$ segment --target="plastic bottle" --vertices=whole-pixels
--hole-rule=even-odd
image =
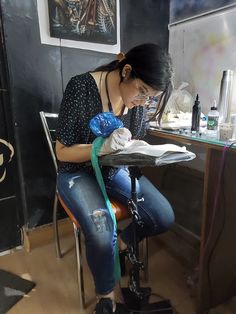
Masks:
[[[200,123],[201,109],[199,98],[198,94],[197,93],[196,99],[193,106],[192,111],[192,122],[191,131],[193,131],[198,132],[199,130]]]
[[[214,103],[210,110],[208,114],[207,125],[207,135],[211,137],[217,138],[218,134],[218,130],[219,116],[219,111],[217,109],[216,101],[214,101]]]

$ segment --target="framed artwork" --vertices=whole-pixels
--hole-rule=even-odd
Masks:
[[[116,0],[48,0],[50,31],[52,37],[91,42],[106,44],[110,44],[112,45],[117,43],[116,28],[117,30],[116,22]]]
[[[172,23],[186,19],[194,16],[203,14],[207,12],[213,11],[221,8],[225,8],[229,6],[232,6],[236,4],[236,0],[213,0],[215,1],[209,0],[171,0],[170,3],[170,23]]]
[[[55,45],[92,50],[115,54],[120,52],[120,23],[119,0],[37,0],[41,43]]]

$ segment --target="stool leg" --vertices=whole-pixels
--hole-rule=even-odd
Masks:
[[[60,243],[58,229],[58,199],[57,192],[55,192],[54,202],[53,211],[53,223],[54,235],[54,239],[56,250],[56,254],[57,258],[61,258],[62,256],[60,247]]]
[[[147,237],[143,240],[144,250],[145,255],[144,258],[144,278],[146,282],[149,280],[149,267],[148,254],[149,256],[148,252],[149,254],[148,249],[148,239]]]
[[[75,241],[76,247],[76,253],[77,271],[77,276],[79,292],[79,300],[81,309],[84,309],[86,306],[85,302],[84,283],[83,273],[82,258],[81,239],[81,233],[79,229],[75,224],[73,224],[74,230]]]

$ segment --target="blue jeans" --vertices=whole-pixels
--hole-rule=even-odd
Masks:
[[[60,195],[79,223],[81,227],[85,237],[86,255],[88,263],[94,279],[96,291],[97,294],[106,294],[112,291],[115,285],[114,272],[114,257],[115,249],[113,240],[116,233],[113,227],[112,219],[107,208],[99,186],[95,177],[84,170],[80,170],[75,173],[58,173],[58,190]],[[144,197],[144,200],[138,203],[138,211],[145,225],[138,228],[138,239],[140,240],[147,236],[151,236],[159,234],[169,229],[170,225],[174,222],[174,213],[169,203],[166,199],[153,185],[148,179],[143,176],[136,183],[138,198]],[[106,180],[106,187],[108,195],[121,203],[126,204],[131,194],[131,182],[128,170],[124,168],[119,168],[111,178]],[[121,237],[124,242],[128,244],[131,238],[132,232],[131,224],[121,232]]]

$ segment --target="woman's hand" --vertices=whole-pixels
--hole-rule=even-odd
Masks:
[[[132,134],[131,133],[127,128],[119,128],[115,130],[114,130],[108,138],[106,138],[106,139],[101,148],[101,149],[98,154],[100,156],[110,154],[123,149],[128,142],[131,141]]]

